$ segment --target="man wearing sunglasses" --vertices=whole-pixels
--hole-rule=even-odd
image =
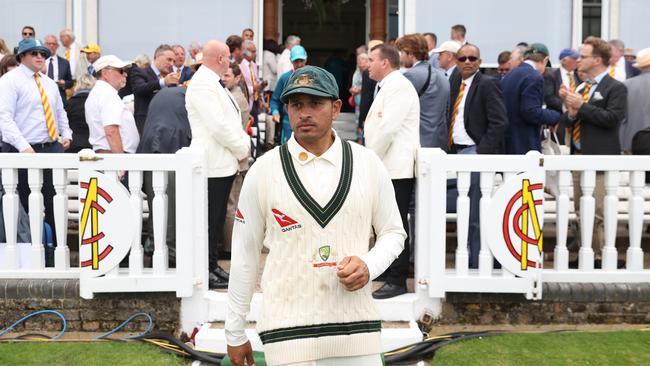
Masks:
[[[21,35],[22,39],[33,38],[35,38],[35,29],[31,26],[27,25],[22,28]],[[14,47],[13,52],[14,55],[17,55],[19,47]]]
[[[451,103],[448,142],[450,152],[458,154],[494,154],[502,152],[503,138],[508,122],[501,89],[497,79],[480,73],[479,69],[481,62],[479,47],[471,44],[465,44],[458,51],[456,55],[456,64],[459,72],[450,77],[450,99]],[[480,198],[479,177],[478,173],[472,173],[469,193],[470,199],[470,223],[468,240],[469,246],[469,268],[478,268],[479,251],[481,247],[479,224],[479,202]]]
[[[118,91],[126,85],[127,68],[131,65],[112,55],[105,55],[93,63],[98,80],[89,95],[85,103],[85,114],[89,129],[89,141],[95,151],[101,153],[135,153],[139,142],[139,136],[134,117],[118,95]]]
[[[33,38],[27,38],[20,41],[17,56],[22,65],[5,74],[0,80],[0,128],[2,136],[2,152],[19,153],[63,153],[70,145],[72,135],[57,84],[41,72],[46,58],[50,57],[50,52],[41,41]],[[43,189],[45,212],[45,221],[54,229],[54,221],[52,199],[55,193],[52,183],[52,172],[48,169],[43,172]],[[23,207],[29,211],[28,198],[30,191],[27,180],[27,169],[19,169],[18,191]]]

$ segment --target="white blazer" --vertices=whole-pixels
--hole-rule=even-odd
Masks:
[[[224,177],[236,174],[239,165],[238,161],[248,157],[250,149],[250,137],[243,131],[239,107],[230,93],[219,84],[220,78],[215,72],[204,66],[195,73],[188,87],[186,94],[186,107],[192,134],[192,145],[197,145],[203,147],[207,155],[207,171],[208,177]]]
[[[420,142],[419,135],[420,107],[419,98],[413,84],[398,71],[394,71],[383,79],[382,85],[370,108],[364,124],[364,134],[367,147],[375,151],[386,167],[392,179],[414,178],[416,152]]]

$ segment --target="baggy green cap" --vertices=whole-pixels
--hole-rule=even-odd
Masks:
[[[339,91],[337,83],[333,75],[329,72],[319,67],[313,66],[305,66],[295,71],[289,78],[286,83],[280,97],[281,102],[286,104],[289,96],[295,94],[306,94],[334,99],[339,99]]]

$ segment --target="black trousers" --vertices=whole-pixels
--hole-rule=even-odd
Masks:
[[[53,208],[53,198],[56,192],[53,185],[51,169],[43,169],[43,184],[41,190],[44,200],[45,217],[44,222],[48,223],[52,229],[53,237],[53,243],[56,244],[56,232]],[[27,213],[29,213],[29,199],[30,189],[28,183],[28,169],[18,169],[18,184],[17,189],[21,204]],[[36,153],[64,153],[63,146],[57,141],[45,144],[37,144],[31,146]],[[17,149],[8,143],[3,143],[2,152],[9,153],[18,153]]]
[[[219,257],[218,253],[219,247],[223,242],[223,237],[228,199],[235,175],[231,176],[223,177],[208,178],[208,222],[209,250],[209,267],[210,271],[214,270],[217,266]]]
[[[409,271],[409,260],[410,254],[409,237],[409,227],[407,218],[410,200],[414,188],[415,178],[397,179],[392,180],[396,199],[403,226],[407,234],[407,238],[404,242],[404,249],[395,261],[389,267],[386,272],[387,273],[385,282],[394,285],[405,286]]]

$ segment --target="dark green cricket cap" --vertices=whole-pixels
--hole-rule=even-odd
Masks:
[[[289,78],[285,84],[284,88],[280,97],[281,102],[286,104],[289,96],[296,94],[306,94],[333,99],[334,100],[339,99],[339,91],[337,83],[333,75],[329,72],[319,67],[313,66],[305,66],[295,71]]]

